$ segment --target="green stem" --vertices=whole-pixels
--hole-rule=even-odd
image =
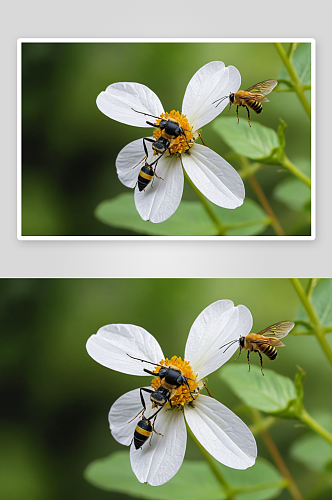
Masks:
[[[315,327],[320,326],[320,324],[319,319],[308,298],[305,292],[300,283],[298,278],[290,278],[291,282],[293,285],[303,305],[306,310],[309,317],[312,323]]]
[[[301,421],[307,425],[313,430],[320,435],[332,445],[332,435],[316,421],[303,409],[303,410],[298,417]]]
[[[244,169],[242,166],[242,170],[239,173],[239,174],[243,180],[244,179],[253,174],[254,174],[262,168],[263,164],[258,162],[253,163],[249,165],[249,163],[248,161],[248,165],[246,165]]]
[[[283,158],[278,159],[278,163],[282,164],[281,165],[292,173],[304,182],[311,188],[311,179],[305,174],[296,167],[287,157],[288,156],[284,156]]]
[[[307,100],[304,93],[304,87],[301,83],[293,67],[291,62],[283,48],[281,43],[274,43],[275,46],[285,66],[285,67],[289,74],[292,82],[294,90],[297,94],[309,118],[311,118],[311,109],[310,105]]]
[[[315,332],[316,336],[322,347],[331,365],[332,365],[332,352],[330,347],[325,337],[325,329],[321,327],[321,328],[315,330]]]
[[[211,455],[207,451],[201,444],[193,433],[187,424],[187,429],[189,434],[197,446],[208,463],[210,467],[212,472],[222,487],[226,494],[228,500],[234,499],[234,497],[231,485],[227,482],[218,469],[215,464]]]
[[[262,417],[254,420],[254,424],[250,425],[250,429],[253,434],[258,434],[267,429],[276,423],[277,419],[272,416],[270,416],[263,419]],[[253,409],[250,410],[254,411]]]
[[[294,92],[294,88],[295,87],[291,86],[287,88],[285,88],[275,89],[274,92]],[[311,85],[309,84],[307,84],[302,86],[303,88],[303,90],[311,90]],[[279,82],[280,83],[281,83],[280,79]],[[288,84],[290,83],[288,82],[287,82]]]
[[[311,294],[312,296],[313,291],[317,284],[319,280],[319,278],[310,278],[308,281],[308,283],[306,293],[309,300],[311,299]]]
[[[184,169],[184,174],[186,178],[196,193],[198,197],[202,203],[206,211],[213,222],[217,228],[218,232],[218,235],[222,236],[225,235],[226,229],[225,231],[225,226],[217,217],[211,208],[207,200],[203,194],[202,194],[191,180],[190,178]]]
[[[314,328],[313,327],[314,334],[315,334],[331,365],[332,365],[332,351],[325,337],[326,329],[321,325],[318,317],[298,279],[296,278],[291,278],[291,281],[307,313]]]

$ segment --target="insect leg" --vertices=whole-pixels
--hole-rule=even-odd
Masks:
[[[230,105],[228,110],[226,114],[226,116],[229,112],[231,108],[232,104],[230,101]]]
[[[199,132],[199,137],[201,140],[203,144],[203,145],[207,147],[203,140],[203,139],[200,133]]]
[[[152,419],[154,419],[155,422],[156,416],[162,409],[165,405],[167,403],[164,403],[164,404],[160,406],[158,410],[151,416],[146,420],[150,420],[149,421]]]
[[[146,410],[146,406],[143,396],[142,392],[144,391],[150,393],[150,394],[154,392],[153,390],[145,388],[140,388],[140,395],[141,401],[145,412]]]
[[[155,426],[156,414],[155,414],[152,425],[153,431],[158,435],[164,436],[163,435],[162,433],[158,433],[155,429]]]
[[[204,387],[207,391],[209,395],[209,396],[213,398],[213,397],[208,389],[207,385],[204,383]]]
[[[188,149],[190,149],[190,145],[189,145],[184,129],[181,135],[183,135],[185,139],[188,146]]]
[[[193,402],[195,398],[194,398],[190,388],[189,384],[187,380],[185,380],[185,384],[187,385],[189,391],[192,398],[192,400]]]
[[[238,125],[239,123],[239,116],[238,112],[239,106],[237,105],[236,111],[238,119]]]
[[[248,118],[248,122],[250,127],[251,127],[250,122],[250,114],[248,106],[245,106],[247,110]]]
[[[153,143],[155,142],[155,140],[150,138],[143,138],[143,143],[144,149],[146,156],[146,160],[148,156],[147,146],[146,148],[145,140],[146,141]]]
[[[261,353],[258,351],[259,357],[260,357],[261,371],[263,376],[264,376],[263,369],[262,370],[263,366],[263,361]]]
[[[240,346],[239,354],[237,358],[236,357],[235,362],[240,356],[242,349]]]
[[[250,373],[250,362],[249,358],[250,354],[250,352],[248,349],[247,357],[249,368],[248,372],[249,371]]]
[[[165,179],[159,176],[155,173],[155,175],[154,173],[155,177],[157,177],[159,179],[163,180]]]
[[[144,418],[144,410],[145,412],[144,407],[142,411],[141,409],[140,412],[127,423],[130,423],[131,422],[141,414],[142,414]]]

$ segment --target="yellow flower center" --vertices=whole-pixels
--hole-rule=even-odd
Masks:
[[[187,378],[188,383],[190,390],[186,384],[184,384],[177,388],[173,389],[167,386],[171,393],[171,400],[172,406],[183,405],[190,403],[193,399],[190,393],[191,392],[195,400],[204,386],[196,381],[197,375],[194,374],[189,362],[181,359],[181,357],[173,356],[170,360],[166,359],[160,361],[160,365],[171,368],[178,371]],[[165,386],[165,378],[156,377],[151,383],[151,387],[155,392],[161,385]],[[162,367],[156,367],[154,373],[158,374],[161,368]],[[168,402],[165,406],[169,406]]]
[[[182,129],[184,133],[175,138],[170,136],[163,131],[159,128],[154,132],[153,136],[155,140],[159,139],[161,135],[169,140],[170,140],[170,150],[172,154],[179,154],[187,150],[187,151],[193,146],[195,142],[198,137],[198,134],[192,132],[192,128],[189,123],[185,115],[177,111],[173,110],[169,113],[162,113],[159,119],[156,120],[156,126],[158,126],[163,119],[177,122]],[[168,150],[165,154],[169,154]]]

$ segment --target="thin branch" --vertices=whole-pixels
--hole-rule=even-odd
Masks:
[[[304,500],[302,495],[295,482],[282,457],[274,442],[266,429],[261,432],[261,435],[265,443],[279,470],[284,477],[288,483],[288,488],[290,493],[294,500]]]
[[[268,201],[263,191],[255,177],[253,173],[250,173],[248,176],[249,181],[251,184],[260,202],[266,213],[272,220],[272,225],[275,231],[278,236],[285,236],[285,232],[284,232],[278,219]],[[242,155],[239,155],[239,159],[244,173],[247,174],[250,167],[248,159]]]

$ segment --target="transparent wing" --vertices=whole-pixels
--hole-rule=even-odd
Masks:
[[[265,337],[280,339],[286,336],[291,330],[294,326],[294,322],[290,321],[283,321],[272,325],[259,332],[258,331],[258,335],[262,335]]]
[[[263,81],[258,83],[247,89],[246,90],[253,94],[259,94],[266,95],[270,93],[275,87],[278,83],[276,80],[265,80]]]
[[[266,337],[258,335],[257,339],[256,340],[252,340],[249,342],[257,344],[262,344],[274,346],[286,346],[281,341],[275,338],[271,337]]]

